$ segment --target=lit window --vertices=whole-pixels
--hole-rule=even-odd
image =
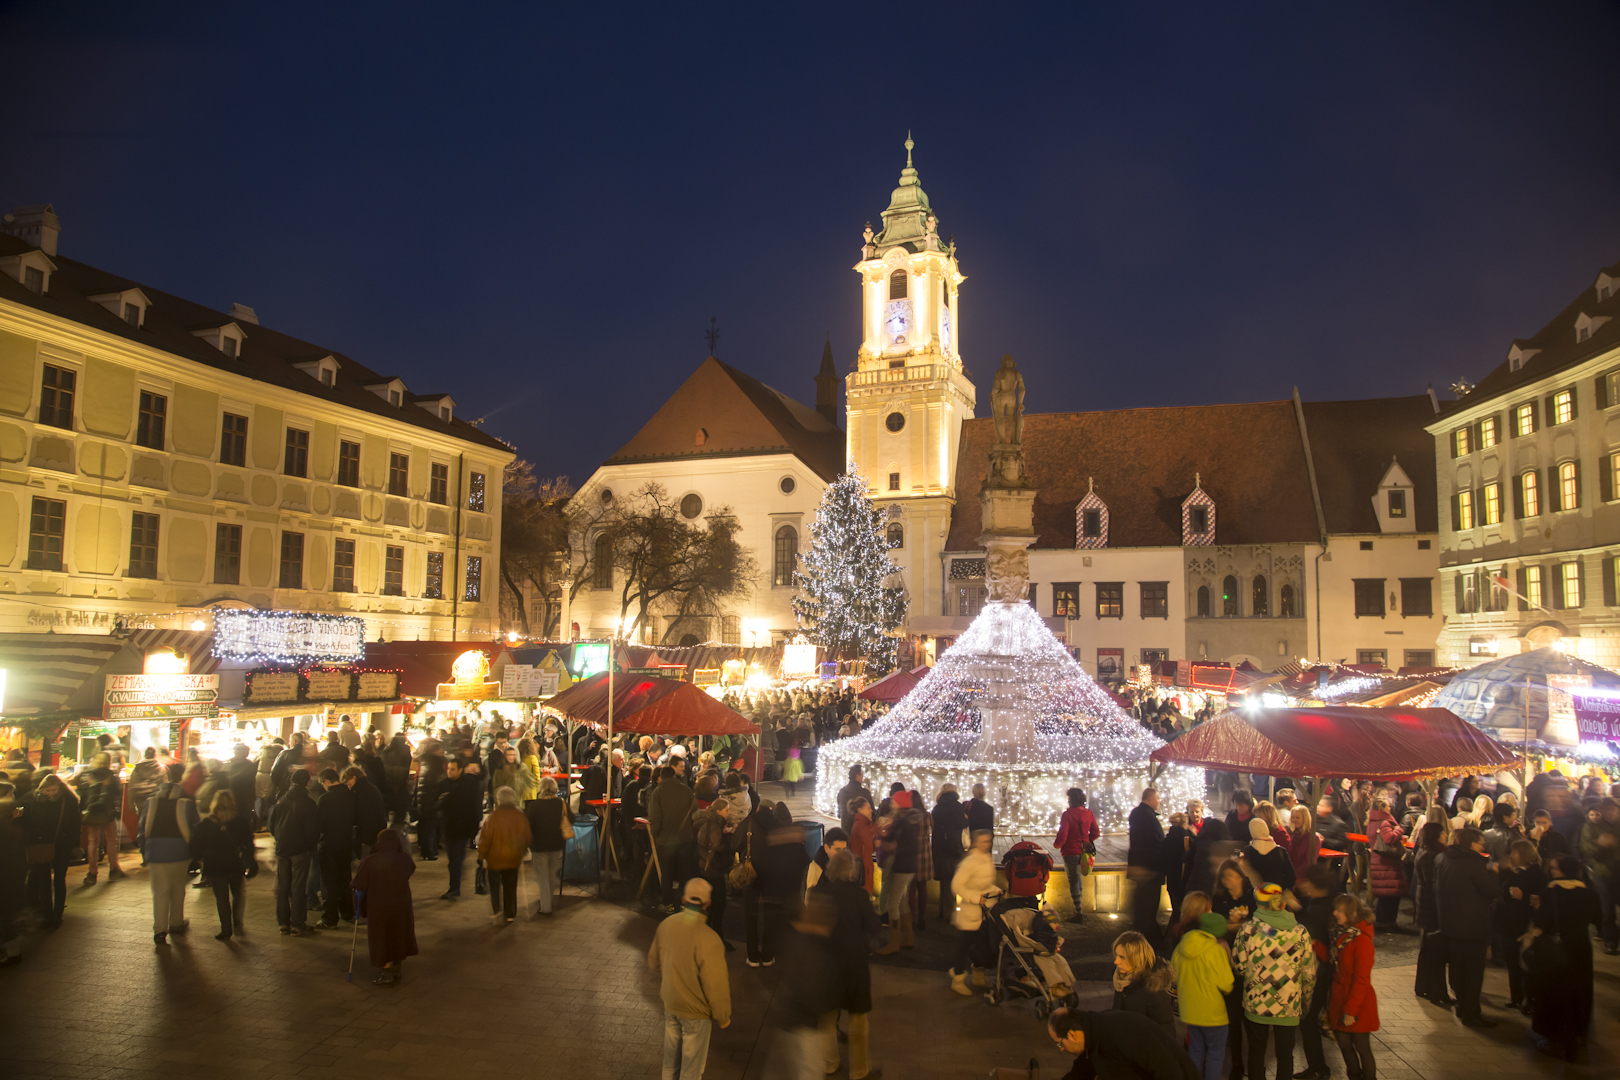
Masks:
[[[1459,530],[1467,530],[1475,527],[1475,512],[1473,494],[1471,490],[1465,489],[1457,493],[1457,526]]]
[[[1563,608],[1577,608],[1583,606],[1582,589],[1581,564],[1576,561],[1560,564],[1560,578]]]
[[[1542,568],[1537,566],[1524,568],[1525,587],[1523,591],[1530,607],[1539,608],[1543,606],[1543,575]]]
[[[1471,452],[1471,431],[1467,427],[1456,429],[1453,434],[1453,457],[1464,456]]]
[[[1534,433],[1536,429],[1536,411],[1534,403],[1526,403],[1516,407],[1514,414],[1514,436],[1524,436]]]
[[[1579,509],[1579,483],[1577,462],[1568,461],[1560,464],[1558,468],[1559,484],[1559,511]]]
[[[1574,394],[1572,390],[1565,390],[1553,395],[1553,424],[1562,424],[1571,421],[1574,417]]]
[[[466,556],[466,573],[463,601],[476,602],[481,601],[481,586],[482,556]]]
[[[1406,491],[1397,489],[1387,492],[1388,515],[1392,518],[1404,518],[1407,514]]]
[[[1123,583],[1097,583],[1096,589],[1097,618],[1123,618]]]
[[[1499,440],[1497,428],[1497,420],[1494,416],[1483,419],[1479,426],[1479,442],[1481,450],[1496,446]]]
[[[425,580],[423,596],[426,599],[443,599],[443,576],[444,556],[443,552],[429,552],[427,555]]]
[[[1053,616],[1066,618],[1079,615],[1079,585],[1075,583],[1062,583],[1053,585]]]
[[[1539,475],[1534,469],[1521,474],[1521,482],[1524,517],[1532,517],[1540,515],[1539,498]]]
[[[1483,525],[1495,525],[1501,523],[1501,485],[1497,483],[1491,483],[1484,486]]]
[[[483,512],[485,505],[485,474],[474,472],[469,475],[468,497],[467,506],[468,510]],[[608,499],[612,498],[610,493]]]

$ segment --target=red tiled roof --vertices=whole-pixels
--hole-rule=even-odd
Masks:
[[[1219,544],[1309,542],[1320,539],[1293,401],[1249,404],[1131,409],[1100,412],[1033,414],[1025,416],[1023,437],[1027,467],[1038,491],[1034,512],[1038,548],[1074,548],[1076,539],[1075,509],[1092,477],[1097,494],[1109,507],[1109,547],[1174,546],[1181,544],[1181,505],[1201,473],[1202,487],[1216,503],[1216,539]],[[963,424],[956,477],[957,500],[946,547],[952,551],[976,550],[980,526],[979,493],[995,433],[990,419],[972,419]]]
[[[722,457],[791,452],[827,482],[844,470],[846,440],[841,429],[817,412],[712,357],[705,360],[628,443],[603,464],[616,464],[682,458]]]

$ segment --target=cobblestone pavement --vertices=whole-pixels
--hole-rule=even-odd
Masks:
[[[483,896],[444,902],[446,863],[420,863],[414,882],[421,956],[407,963],[402,986],[375,987],[361,947],[354,983],[345,979],[351,937],[348,926],[308,938],[284,938],[275,931],[271,873],[249,882],[248,932],[229,944],[216,943],[212,897],[193,889],[187,909],[192,931],[163,949],[152,946],[146,875],[126,852],[127,881],[72,889],[63,928],[29,942],[25,962],[0,973],[0,1077],[16,1080],[61,1076],[106,1080],[208,1076],[211,1080],[373,1076],[442,1078],[482,1072],[502,1079],[656,1077],[662,1028],[657,986],[644,965],[655,922],[637,910],[587,897],[571,886],[553,918],[497,926]],[[1051,1045],[1027,1000],[991,1006],[949,993],[944,975],[903,957],[874,965],[873,1055],[888,1077],[981,1078],[995,1065],[1023,1065],[1036,1056],[1048,1078],[1064,1075],[1069,1061]],[[1383,1029],[1375,1038],[1383,1080],[1479,1080],[1481,1076],[1620,1077],[1620,962],[1599,956],[1597,1036],[1588,1065],[1565,1068],[1530,1051],[1522,1017],[1490,1008],[1502,1025],[1486,1033],[1463,1029],[1447,1012],[1414,1002],[1410,965],[1382,965],[1375,974]],[[773,1023],[773,998],[784,968],[747,969],[740,949],[730,956],[735,1018],[730,1028],[715,1033],[707,1076],[721,1080],[783,1076],[785,1044]],[[1087,1007],[1107,1007],[1110,991],[1104,982],[1079,987]],[[1499,1003],[1505,993],[1505,972],[1495,967],[1487,976],[1487,1000]],[[519,898],[532,907],[532,888],[525,878]],[[1344,1076],[1342,1061],[1329,1049],[1335,1077]],[[931,920],[927,938],[948,932]]]

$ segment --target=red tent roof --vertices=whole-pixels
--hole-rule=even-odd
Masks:
[[[919,684],[921,678],[908,671],[897,671],[880,679],[860,692],[858,697],[864,700],[888,702],[898,702]]]
[[[1519,761],[1518,755],[1443,708],[1385,708],[1325,707],[1317,708],[1264,708],[1245,713],[1230,710],[1151,753],[1153,761],[1279,776],[1401,780],[1505,768]]]
[[[616,674],[613,682],[613,723],[615,731],[677,735],[758,734],[757,725],[690,683],[674,679]],[[545,702],[546,707],[560,712],[577,721],[605,723],[608,717],[607,674],[599,674],[575,684]]]

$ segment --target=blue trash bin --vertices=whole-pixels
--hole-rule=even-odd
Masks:
[[[807,853],[812,860],[823,845],[823,823],[816,821],[800,820],[793,823],[805,831],[804,840]]]
[[[600,819],[594,815],[578,815],[573,820],[574,837],[565,841],[564,855],[561,877],[565,882],[596,882],[600,875]]]

